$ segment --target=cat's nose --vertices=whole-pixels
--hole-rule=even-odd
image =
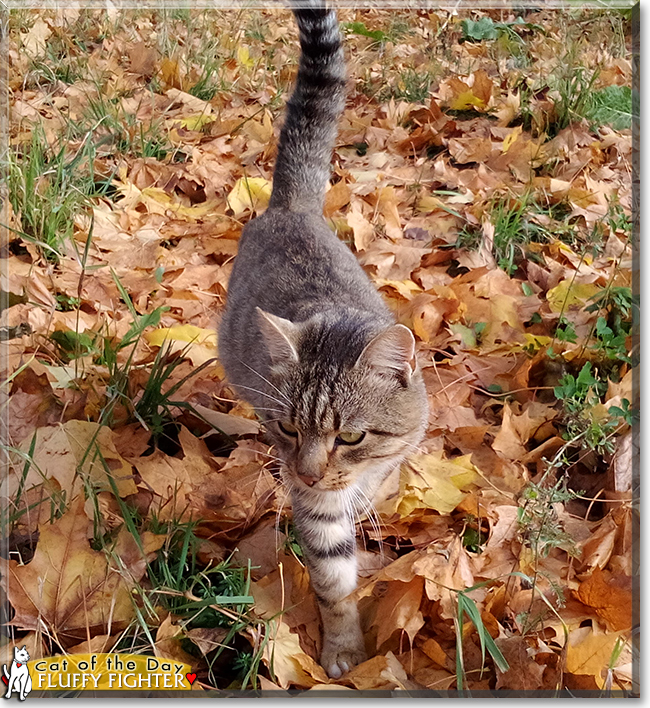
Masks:
[[[297,476],[306,484],[311,487],[323,477],[323,473],[327,464],[327,452],[323,445],[316,441],[306,439],[302,444],[298,453],[297,468]]]
[[[321,478],[320,475],[317,477],[299,473],[297,476],[302,481],[308,486],[311,487]]]

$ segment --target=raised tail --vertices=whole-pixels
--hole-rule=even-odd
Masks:
[[[340,32],[336,13],[321,0],[292,0],[293,11],[299,28],[301,53],[295,89],[288,103],[285,122],[280,135],[272,195],[269,206],[297,212],[322,212],[325,191],[329,179],[332,150],[337,133],[338,119],[344,107],[346,75]]]

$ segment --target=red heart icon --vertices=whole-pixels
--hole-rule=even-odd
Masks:
[[[187,673],[186,676],[187,679],[190,684],[191,685],[192,685],[196,678],[196,673]]]
[[[8,679],[3,675],[2,674],[1,678],[5,685],[8,685]]]

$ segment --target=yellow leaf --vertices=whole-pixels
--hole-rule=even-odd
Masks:
[[[138,195],[147,208],[148,212],[166,216],[168,211],[172,212],[177,216],[182,216],[191,219],[196,219],[201,218],[214,211],[215,207],[214,201],[203,203],[188,207],[176,201],[162,189],[154,187],[145,187]]]
[[[447,209],[446,205],[438,198],[432,195],[425,195],[418,201],[417,206],[418,211],[425,213],[430,213],[436,210],[441,209]]]
[[[248,47],[244,46],[240,46],[237,51],[237,60],[240,65],[250,68],[255,65],[255,61],[250,57],[250,53]]]
[[[389,287],[396,291],[406,299],[409,300],[413,299],[414,295],[422,291],[422,289],[415,283],[411,280],[402,280],[402,281],[379,278],[374,281],[378,288],[385,287]]]
[[[418,509],[432,509],[444,514],[452,512],[465,496],[462,490],[477,479],[476,469],[470,461],[470,454],[453,460],[442,459],[442,452],[427,454],[415,455],[402,468],[400,484],[400,497],[397,510],[403,518]]]
[[[601,290],[598,286],[593,283],[581,283],[577,282],[573,279],[567,279],[562,281],[556,286],[548,291],[546,296],[550,309],[555,312],[562,312],[572,305],[585,303],[588,299]]]
[[[598,683],[602,683],[601,671],[608,668],[614,647],[618,639],[618,633],[595,634],[592,627],[584,627],[573,630],[569,637],[566,659],[566,669],[569,673],[576,674],[593,675]]]
[[[506,153],[522,133],[522,126],[516,126],[506,137],[503,142],[502,148],[502,152]]]
[[[160,328],[144,334],[145,338],[151,346],[161,346],[164,342],[169,340],[183,342],[194,342],[208,346],[216,349],[216,332],[211,330],[203,329],[189,324],[175,326],[168,328]]]
[[[524,333],[525,343],[522,347],[513,347],[513,351],[517,351],[524,348],[528,349],[532,347],[535,351],[548,346],[552,343],[553,339],[552,337],[544,335],[536,335],[529,333]]]
[[[485,101],[474,95],[471,90],[467,90],[458,95],[450,102],[449,107],[453,110],[465,110],[473,106],[481,108],[485,106]]]
[[[271,195],[271,182],[263,178],[255,178],[241,177],[237,182],[227,198],[228,205],[233,212],[235,216],[239,216],[248,210],[253,211],[266,208]]]
[[[214,116],[208,115],[202,113],[185,117],[176,122],[180,122],[181,125],[188,130],[199,131],[207,124],[214,122]]]
[[[157,329],[144,335],[151,346],[162,346],[165,342],[169,343],[170,353],[180,352],[186,358],[192,361],[196,367],[216,357],[217,335],[215,331],[203,329],[190,325],[179,325],[168,328]]]

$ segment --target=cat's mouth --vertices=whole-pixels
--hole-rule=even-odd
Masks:
[[[288,479],[294,487],[302,491],[307,491],[315,493],[330,492],[335,492],[340,491],[348,487],[352,484],[352,480],[349,475],[344,478],[340,477],[332,478],[326,475],[316,478],[316,477],[299,474],[287,467],[286,472]]]

